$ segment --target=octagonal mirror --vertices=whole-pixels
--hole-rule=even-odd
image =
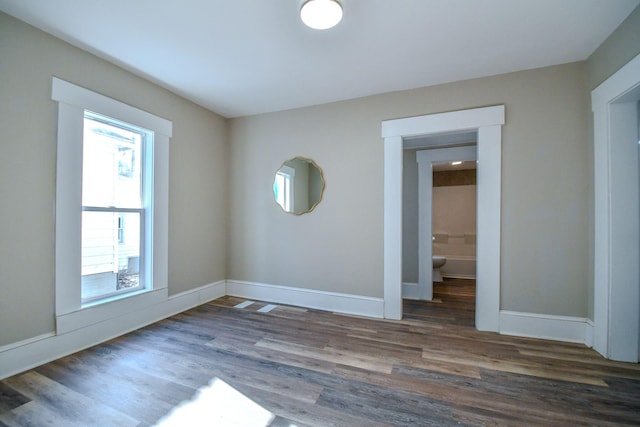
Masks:
[[[311,159],[303,157],[295,157],[284,162],[275,174],[273,186],[274,199],[285,212],[297,215],[301,215],[312,211],[321,201],[325,185],[322,169]]]

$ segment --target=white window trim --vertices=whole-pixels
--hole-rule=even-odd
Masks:
[[[55,280],[56,314],[56,333],[61,334],[133,312],[168,299],[168,200],[169,178],[169,142],[172,135],[172,122],[123,103],[54,77],[52,81],[52,99],[58,102],[58,130],[56,200]],[[82,158],[83,122],[85,109],[153,131],[154,173],[152,236],[146,236],[147,244],[152,244],[153,266],[151,289],[128,293],[126,298],[116,298],[102,304],[83,307],[81,301],[81,254]]]

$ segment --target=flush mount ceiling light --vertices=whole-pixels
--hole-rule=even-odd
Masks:
[[[339,23],[342,18],[342,7],[337,0],[308,0],[301,6],[300,14],[302,21],[311,28],[320,30],[332,28]]]

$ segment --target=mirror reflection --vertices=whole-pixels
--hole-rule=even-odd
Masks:
[[[321,200],[325,184],[322,171],[318,165],[311,159],[300,157],[295,158],[285,161],[280,168],[276,171],[273,187],[274,196],[275,200],[285,212],[292,213],[298,215],[310,212],[318,205]]]

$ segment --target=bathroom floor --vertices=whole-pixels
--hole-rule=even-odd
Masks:
[[[435,282],[433,287],[434,297],[432,301],[407,300],[403,300],[403,319],[419,320],[464,326],[475,326],[475,307],[476,285],[475,280],[445,278],[443,282]]]

